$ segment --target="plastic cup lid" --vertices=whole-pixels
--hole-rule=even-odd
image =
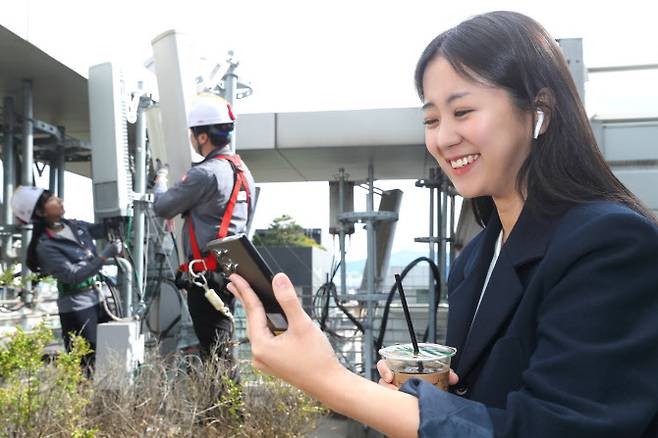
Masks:
[[[403,360],[426,361],[451,358],[456,352],[455,348],[438,344],[424,343],[419,343],[419,354],[414,356],[413,346],[410,342],[406,344],[402,344],[394,345],[380,349],[378,353],[386,359]]]

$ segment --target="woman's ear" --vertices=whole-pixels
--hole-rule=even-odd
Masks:
[[[535,139],[545,133],[549,126],[552,118],[554,103],[553,93],[547,88],[542,88],[537,94],[533,103],[534,111],[534,118],[535,124],[533,127],[533,136]],[[539,124],[538,122],[541,117],[541,121]]]

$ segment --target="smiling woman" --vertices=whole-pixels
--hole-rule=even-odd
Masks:
[[[502,437],[658,437],[658,381],[654,376],[658,365],[658,325],[654,324],[658,308],[658,227],[655,217],[614,176],[600,153],[565,61],[554,39],[533,19],[513,12],[494,12],[474,17],[439,35],[428,46],[418,62],[415,79],[424,107],[426,147],[463,196],[475,199],[476,215],[485,229],[467,245],[453,265],[448,282],[449,306],[447,344],[457,349],[448,393],[422,380],[411,379],[398,390],[391,384],[394,376],[383,361],[379,362],[380,386],[347,372],[339,363],[321,331],[302,310],[292,285],[283,273],[274,278],[273,289],[288,318],[289,331],[276,337],[268,331],[263,308],[247,282],[235,275],[229,288],[243,303],[248,317],[248,330],[255,365],[298,386],[333,409],[372,426],[390,436]]]

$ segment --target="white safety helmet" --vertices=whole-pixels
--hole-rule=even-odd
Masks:
[[[40,197],[45,190],[41,188],[32,186],[19,186],[16,190],[12,199],[12,208],[14,215],[22,221],[28,223],[31,221],[34,210]]]
[[[197,99],[193,101],[188,116],[188,128],[202,126],[221,124],[234,124],[235,118],[231,106],[226,100],[219,96],[208,93],[197,95]]]

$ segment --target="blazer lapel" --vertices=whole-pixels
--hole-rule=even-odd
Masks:
[[[524,208],[508,239],[503,245],[474,321],[473,316],[492,257],[494,244],[501,228],[497,214],[486,228],[492,227],[494,236],[486,241],[486,245],[480,249],[478,268],[482,270],[471,276],[470,281],[464,281],[461,286],[470,288],[469,293],[476,296],[475,302],[457,304],[460,300],[455,301],[458,308],[462,305],[471,305],[470,316],[457,323],[463,337],[460,343],[451,345],[462,345],[462,351],[455,368],[458,375],[463,376],[469,372],[488,347],[500,335],[500,331],[513,314],[524,292],[522,284],[517,274],[517,268],[525,264],[543,257],[553,227],[550,221],[536,218],[528,209]],[[459,309],[455,318],[463,318],[467,312]],[[450,313],[452,313],[452,303],[450,303]]]
[[[490,343],[498,334],[501,327],[516,308],[523,293],[523,288],[505,251],[501,250],[500,254],[474,321],[465,341],[461,359],[459,363],[458,375],[466,375],[480,356]],[[480,291],[484,281],[479,284]]]
[[[449,294],[448,330],[446,340],[446,344],[457,348],[457,352],[451,362],[454,369],[460,361],[463,352],[461,347],[464,345],[478,300],[480,296],[480,292],[493,254],[494,245],[501,228],[500,223],[496,215],[489,223],[485,229],[479,247],[474,250],[472,258],[464,269],[464,279]]]

